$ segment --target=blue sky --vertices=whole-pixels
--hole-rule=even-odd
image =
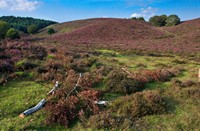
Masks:
[[[200,18],[200,0],[0,0],[0,16],[9,15],[31,17],[46,19],[62,22],[76,20],[81,19],[102,17],[115,18],[129,18],[132,16],[138,17],[143,16],[147,21],[151,16],[164,14],[168,15],[172,14],[176,14],[183,20],[187,20],[196,18]]]

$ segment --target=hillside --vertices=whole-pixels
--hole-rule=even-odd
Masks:
[[[132,49],[155,52],[170,52],[179,53],[186,52],[184,53],[196,52],[200,51],[199,39],[200,29],[199,31],[200,23],[200,19],[197,19],[189,21],[182,22],[180,25],[172,27],[155,27],[146,22],[138,21],[136,20],[120,19],[100,18],[98,19],[92,19],[75,21],[58,24],[52,26],[57,32],[51,37],[46,37],[44,41],[53,41],[58,43],[67,44],[84,44],[92,46],[94,45],[96,46],[112,48],[113,47],[121,49]],[[36,36],[46,36],[46,29],[44,29]]]

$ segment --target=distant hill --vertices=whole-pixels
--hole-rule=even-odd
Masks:
[[[63,44],[79,44],[83,45],[105,47],[112,48],[116,48],[128,50],[141,50],[151,52],[162,52],[185,53],[196,53],[200,52],[200,35],[199,37],[200,32],[199,27],[200,29],[200,19],[196,19],[188,21],[185,21],[180,24],[176,26],[168,27],[156,27],[147,22],[140,21],[136,20],[124,19],[102,18],[80,20],[62,23],[52,25],[51,27],[55,29],[56,33],[49,37],[47,33],[47,28],[42,29],[35,37],[42,37],[44,41],[51,42],[55,42]]]
[[[0,21],[5,21],[9,23],[11,27],[19,30],[25,33],[27,33],[27,27],[34,24],[35,25],[37,25],[39,29],[41,29],[47,26],[54,24],[58,23],[57,22],[46,20],[41,19],[37,19],[29,17],[23,17],[7,16],[2,16],[1,18],[0,16]]]

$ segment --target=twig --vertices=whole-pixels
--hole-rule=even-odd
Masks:
[[[47,93],[47,95],[52,94],[54,94],[56,89],[59,87],[58,81],[56,81],[56,83],[54,87]]]
[[[79,85],[80,80],[82,76],[82,72],[81,74],[80,72],[79,77],[76,84],[72,90],[67,94],[66,99],[68,98],[73,91],[76,91],[77,94],[78,92],[77,93],[76,89]]]
[[[133,76],[133,74],[126,69],[122,67],[122,71],[123,70],[128,74],[131,76]]]

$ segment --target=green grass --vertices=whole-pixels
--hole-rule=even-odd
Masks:
[[[178,104],[176,103],[173,104],[175,105],[171,105],[175,107],[174,111],[170,113],[159,115],[152,115],[144,117],[143,120],[146,125],[148,125],[148,130],[174,130],[179,131],[184,130],[199,131],[200,123],[199,119],[200,117],[200,111],[199,113],[200,105],[199,107],[200,101],[196,99],[196,100],[189,98],[177,98],[177,96],[175,96],[174,98],[175,100],[179,99]]]
[[[27,129],[46,130],[50,130],[52,127],[47,126],[44,124],[45,120],[45,115],[44,110],[40,110],[32,115],[28,116],[23,119],[19,118],[19,114],[28,109],[36,105],[41,99],[46,98],[46,94],[50,89],[52,87],[45,87],[35,82],[31,81],[23,81],[17,80],[19,81],[14,80],[16,81],[9,82],[6,86],[0,86],[0,102],[1,100],[0,109],[0,124],[1,122],[0,130],[20,130]],[[63,127],[58,126],[54,126],[53,129],[63,129]]]
[[[171,84],[171,82],[158,82],[154,81],[156,82],[147,83],[145,86],[145,90],[159,89],[161,89],[169,87]]]

